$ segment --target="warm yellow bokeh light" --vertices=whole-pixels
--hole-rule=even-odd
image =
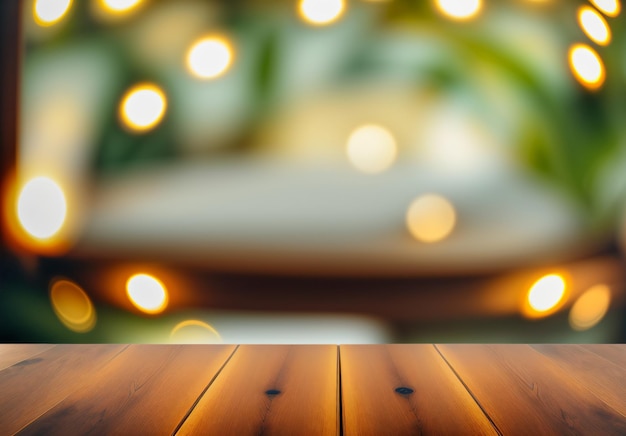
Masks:
[[[350,163],[358,169],[366,173],[379,173],[387,169],[394,163],[397,153],[397,147],[396,142],[393,136],[388,130],[381,126],[377,125],[365,125],[356,129],[350,134],[347,144],[347,153]]]
[[[574,75],[581,84],[589,89],[594,90],[600,88],[604,82],[605,78],[605,67],[599,55],[589,46],[582,44],[577,44],[570,47],[569,56],[570,66]]]
[[[621,9],[621,5],[620,0],[589,0],[593,5],[602,12],[608,16],[612,17],[616,17],[620,13]]]
[[[196,344],[221,343],[222,339],[217,330],[207,323],[197,320],[186,320],[176,325],[173,329],[170,335],[170,340],[172,343],[185,344]]]
[[[127,127],[134,131],[143,132],[150,130],[157,126],[163,118],[166,112],[167,106],[167,100],[165,95],[161,89],[155,85],[146,83],[137,85],[128,90],[122,99],[119,110],[120,121]]]
[[[609,308],[611,299],[611,292],[608,286],[601,284],[592,287],[583,293],[576,301],[570,310],[569,319],[570,326],[574,329],[580,331],[589,329],[596,325],[603,319]]]
[[[478,15],[482,8],[482,0],[436,0],[437,9],[446,17],[456,20],[468,20]]]
[[[92,330],[96,322],[96,313],[93,305],[87,294],[76,284],[67,280],[55,280],[50,289],[50,298],[53,309],[58,318],[66,327],[75,332],[84,333]]]
[[[154,314],[162,312],[166,307],[168,303],[168,294],[166,289],[162,282],[150,275],[146,274],[136,274],[129,278],[126,284],[127,295],[132,303],[139,309],[145,313]]]
[[[17,214],[19,223],[26,232],[37,239],[47,239],[59,232],[65,222],[67,213],[67,204],[64,192],[58,184],[51,179],[46,177],[37,177],[26,183],[19,194],[17,204]]]
[[[50,26],[61,20],[68,12],[72,3],[72,0],[35,0],[33,7],[33,15],[36,22],[42,26]],[[1,0],[5,2],[9,0]]]
[[[192,45],[187,54],[187,67],[190,73],[199,78],[206,79],[216,78],[224,74],[232,64],[234,56],[234,51],[230,42],[223,37],[215,36],[210,36],[201,39]]]
[[[448,237],[455,227],[456,221],[456,213],[452,204],[444,197],[434,194],[426,194],[415,199],[411,204],[407,212],[406,219],[407,226],[409,231],[414,238],[420,241],[430,243],[438,242]]]
[[[345,0],[300,0],[298,10],[302,19],[307,22],[314,25],[328,25],[338,20],[343,14],[346,8]]]
[[[581,28],[591,40],[600,45],[606,45],[610,43],[611,39],[611,32],[608,24],[604,18],[594,9],[588,6],[581,6],[578,11],[578,22]]]
[[[103,8],[109,12],[118,13],[128,12],[138,6],[143,0],[100,0],[100,3]]]
[[[551,312],[557,308],[563,301],[566,289],[566,284],[564,278],[557,274],[551,274],[543,277],[536,281],[531,287],[527,296],[527,301],[530,308],[535,314],[546,314]]]

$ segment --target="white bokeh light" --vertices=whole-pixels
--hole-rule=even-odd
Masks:
[[[146,313],[153,314],[162,312],[168,304],[168,294],[166,289],[162,282],[151,275],[145,274],[136,274],[129,278],[126,284],[126,288],[127,294],[131,302],[140,310]]]
[[[589,89],[594,90],[600,88],[604,82],[605,78],[605,67],[599,55],[590,47],[584,44],[576,44],[570,48],[569,54],[570,66],[573,73],[576,78],[581,84]]]
[[[124,125],[133,130],[138,131],[147,131],[157,126],[160,122],[165,114],[167,107],[167,100],[162,90],[155,85],[149,84],[140,84],[130,89],[123,98],[120,107],[120,117]]]
[[[384,171],[390,167],[395,161],[397,153],[397,147],[395,139],[391,133],[382,126],[371,124],[361,126],[353,131],[348,138],[347,149],[347,153],[350,163],[359,170],[366,173],[379,173]]]
[[[454,20],[468,20],[476,16],[480,11],[482,7],[482,0],[436,0],[436,6],[443,15]]]
[[[212,37],[204,38],[194,43],[189,50],[187,56],[187,66],[189,71],[195,76],[199,78],[206,79],[216,78],[224,74],[230,67],[234,58],[233,49],[229,41],[222,37]]]
[[[57,22],[63,18],[69,10],[73,0],[36,0],[33,7],[33,12],[35,20],[37,23],[43,26],[49,26]],[[9,0],[2,0],[5,1]]]
[[[56,182],[49,178],[45,177],[37,177],[26,183],[19,194],[17,206],[17,212],[20,225],[32,236],[39,239],[47,239],[55,235],[62,227],[65,221],[67,212],[67,204],[64,192]]]
[[[306,22],[315,25],[327,25],[332,23],[339,19],[343,14],[346,7],[345,0],[301,0],[299,4],[299,12],[302,19]]]

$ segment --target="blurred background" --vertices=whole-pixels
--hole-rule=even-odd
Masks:
[[[626,340],[624,253],[626,246],[626,31],[619,0],[566,1],[562,0],[24,0],[13,10],[5,4],[2,18],[17,30],[5,38],[2,64],[4,96],[19,93],[19,108],[4,105],[2,120],[5,131],[16,125],[18,140],[3,135],[3,240],[0,291],[0,336],[4,342],[313,343],[443,342],[622,342]],[[5,59],[12,46],[22,48],[20,62]],[[18,82],[11,82],[9,71],[18,66]]]

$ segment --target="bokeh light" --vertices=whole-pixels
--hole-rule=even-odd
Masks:
[[[300,0],[298,10],[302,19],[307,22],[314,25],[328,25],[338,20],[343,14],[346,8],[345,0]]]
[[[196,320],[185,320],[174,327],[170,335],[170,342],[181,344],[200,344],[221,343],[222,339],[217,330],[210,325],[202,321]]]
[[[558,274],[550,274],[542,277],[533,284],[529,290],[527,296],[527,302],[531,310],[531,314],[540,315],[546,315],[555,311],[564,300],[566,289],[566,284],[564,278]]]
[[[366,173],[379,173],[387,169],[394,163],[397,153],[397,147],[396,142],[393,136],[388,130],[381,126],[377,125],[364,125],[354,130],[350,135],[347,144],[347,153],[350,163],[360,170]]]
[[[65,194],[59,185],[51,179],[46,177],[36,177],[25,184],[18,197],[17,206],[17,212],[19,223],[26,232],[37,239],[47,239],[55,235],[63,226],[65,222],[67,213],[67,204]]]
[[[578,22],[581,28],[591,40],[600,45],[606,45],[610,43],[611,39],[611,32],[608,24],[604,18],[594,9],[588,6],[581,6],[578,11]]]
[[[69,11],[73,0],[35,0],[33,7],[33,15],[36,23],[42,26],[50,26],[61,20]]]
[[[595,326],[603,319],[609,308],[611,299],[611,292],[608,286],[601,284],[597,284],[586,291],[576,300],[571,309],[569,315],[569,321],[570,325],[574,330],[581,331],[589,329]]]
[[[454,228],[456,223],[456,214],[454,206],[445,198],[439,195],[433,194],[426,194],[415,199],[408,208],[406,219],[407,226],[409,231],[414,238],[422,242],[431,243],[441,241],[450,235]]]
[[[143,0],[100,0],[101,6],[106,10],[110,12],[117,13],[122,13],[130,11],[138,6]]]
[[[143,132],[150,130],[157,126],[161,121],[166,113],[167,105],[167,100],[165,95],[159,87],[152,84],[146,83],[137,85],[128,90],[122,99],[119,110],[120,120],[125,126],[134,131]]]
[[[216,78],[224,74],[232,64],[234,56],[234,51],[232,45],[226,38],[218,36],[208,36],[197,41],[192,45],[187,54],[187,67],[190,73],[199,78],[206,79]]]
[[[605,67],[599,55],[590,47],[584,44],[575,44],[570,48],[569,55],[570,66],[574,75],[579,82],[588,89],[593,90],[600,88],[604,82],[605,78]]]
[[[93,329],[96,323],[96,313],[93,305],[87,294],[77,284],[65,279],[54,280],[50,288],[50,298],[53,309],[60,321],[70,330],[80,333],[85,333]]]
[[[436,7],[446,17],[456,20],[468,20],[473,18],[479,14],[482,8],[482,0],[436,0]]]
[[[621,9],[621,5],[620,0],[589,0],[593,5],[602,12],[608,16],[612,17],[616,17],[620,13]]]
[[[156,314],[161,312],[166,308],[169,299],[167,291],[163,283],[151,275],[139,273],[141,274],[136,274],[129,278],[126,284],[127,295],[132,303],[140,310],[149,314]]]

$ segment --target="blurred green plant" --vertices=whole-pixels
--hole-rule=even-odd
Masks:
[[[557,185],[583,205],[589,213],[591,224],[599,229],[607,227],[615,217],[620,201],[607,201],[598,194],[604,174],[625,146],[626,131],[623,123],[626,113],[624,60],[625,44],[624,20],[610,20],[614,40],[609,46],[598,48],[607,70],[607,80],[599,91],[588,91],[571,77],[562,77],[563,88],[556,89],[553,83],[524,52],[510,42],[497,26],[492,25],[504,10],[511,15],[527,15],[529,20],[539,17],[554,28],[563,51],[562,56],[563,71],[567,71],[567,47],[576,42],[586,42],[586,37],[576,25],[576,9],[583,2],[563,2],[541,5],[510,1],[485,1],[483,14],[472,21],[459,23],[445,19],[436,11],[432,1],[395,0],[390,2],[370,3],[352,1],[346,14],[362,21],[353,31],[333,34],[330,44],[341,44],[340,37],[352,40],[352,50],[345,58],[320,60],[338,63],[336,73],[330,79],[329,87],[362,76],[375,76],[399,67],[390,62],[384,64],[371,48],[374,36],[399,29],[416,38],[423,38],[449,54],[430,64],[419,63],[415,67],[416,87],[426,86],[442,94],[466,93],[474,99],[481,116],[489,117],[497,109],[489,99],[485,86],[490,85],[481,74],[485,69],[498,74],[511,88],[523,91],[517,138],[512,141],[520,160],[531,170]],[[227,147],[220,147],[211,153],[234,154],[255,148],[255,134],[273,112],[288,100],[281,85],[287,55],[281,42],[306,32],[326,32],[328,28],[311,28],[302,23],[298,24],[293,1],[214,1],[221,27],[236,38],[248,38],[247,55],[252,54],[251,68],[246,74],[251,112],[245,116],[245,125]],[[155,130],[139,135],[126,131],[118,121],[118,100],[112,98],[105,102],[109,117],[101,123],[99,139],[93,158],[93,169],[100,174],[145,163],[185,157],[177,146],[173,119],[167,116]],[[94,20],[87,2],[77,2],[74,18],[69,26],[45,44],[28,46],[31,51],[47,50],[78,37],[107,44],[118,61],[122,76],[114,95],[122,95],[125,89],[138,81],[153,80],[167,87],[170,77],[143,64],[133,56],[120,29],[132,26],[140,17],[133,17],[110,28]],[[165,2],[160,0],[147,4],[149,9]],[[345,18],[331,26],[344,26]]]

